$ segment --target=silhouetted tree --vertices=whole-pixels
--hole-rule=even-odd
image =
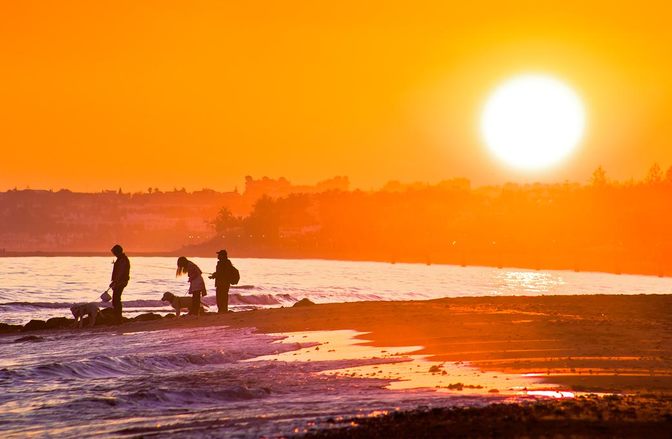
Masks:
[[[279,224],[276,204],[273,199],[267,196],[263,196],[255,202],[252,212],[243,222],[243,226],[247,234],[252,237],[273,238],[278,236],[279,228]]]
[[[223,207],[218,213],[214,220],[211,223],[215,229],[218,234],[224,234],[228,232],[232,228],[240,226],[242,222],[241,218],[235,217],[229,208]]]
[[[594,187],[603,187],[607,185],[606,171],[600,166],[599,165],[593,173],[591,179],[591,185]]]
[[[662,181],[663,177],[661,168],[658,163],[654,163],[648,171],[645,179],[645,183],[650,184],[658,184]]]

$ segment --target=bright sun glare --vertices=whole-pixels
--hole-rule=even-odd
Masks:
[[[545,168],[561,161],[575,148],[583,136],[585,125],[585,110],[579,97],[568,85],[552,77],[543,75],[523,75],[511,79],[499,86],[489,98],[485,106],[481,120],[481,131],[487,147],[500,159],[513,167],[531,170]]]

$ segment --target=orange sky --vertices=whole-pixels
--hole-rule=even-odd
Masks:
[[[241,185],[244,175],[286,177],[297,183],[310,183],[336,175],[349,175],[355,187],[375,188],[392,179],[433,182],[457,176],[469,177],[475,184],[531,179],[587,181],[592,170],[601,164],[614,179],[641,178],[653,162],[672,166],[672,25],[672,15],[662,2],[571,1],[559,2],[416,2],[321,2],[118,1],[2,2],[0,10],[0,132],[1,140],[0,189],[27,187],[97,191],[108,187],[142,191],[148,187],[228,190]],[[568,81],[584,99],[589,114],[588,135],[576,153],[563,164],[534,176],[509,170],[489,156],[478,137],[478,113],[487,94],[502,80],[519,72],[546,72]]]

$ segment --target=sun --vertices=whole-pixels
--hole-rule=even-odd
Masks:
[[[559,80],[547,75],[530,74],[515,77],[501,84],[488,98],[481,117],[481,133],[486,145],[499,159],[516,168],[531,170],[546,168],[558,163],[568,156],[576,147],[583,137],[586,123],[585,109],[577,93],[569,86]]]

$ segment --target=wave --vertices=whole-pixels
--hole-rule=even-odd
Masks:
[[[234,294],[229,294],[229,304],[234,305],[277,305],[287,303],[293,303],[297,301],[294,297],[288,294],[278,294],[274,295],[270,294],[250,295]]]
[[[63,302],[8,302],[4,303],[0,303],[0,307],[13,308],[47,308],[51,309],[64,308],[69,308],[75,302],[69,302],[67,303]]]
[[[115,357],[102,355],[91,358],[70,361],[42,364],[28,369],[0,370],[0,382],[5,380],[19,378],[35,380],[40,379],[68,378],[87,379],[110,378],[159,373],[169,373],[174,371],[197,366],[232,363],[246,358],[250,355],[242,351],[235,352],[214,351],[210,352],[194,354],[186,353],[151,355],[139,355],[135,354]]]
[[[240,384],[232,384],[215,389],[191,389],[177,388],[173,389],[155,388],[144,388],[128,393],[119,392],[114,396],[109,397],[95,396],[88,396],[70,401],[66,403],[48,403],[38,408],[39,411],[50,413],[57,411],[68,413],[78,412],[97,413],[102,416],[112,408],[137,410],[142,409],[153,411],[171,409],[181,409],[187,406],[191,407],[253,400],[269,396],[272,391],[268,388],[258,388]],[[187,387],[190,383],[187,378],[180,383],[180,387]]]
[[[229,305],[249,305],[268,306],[294,303],[298,300],[289,294],[249,294],[245,295],[238,293],[229,293]],[[133,300],[123,302],[124,307],[133,308],[166,307],[170,307],[169,303],[158,300]],[[210,306],[216,305],[216,295],[212,290],[207,296],[202,298],[202,302]]]
[[[29,362],[21,367],[20,363],[0,369],[0,384],[22,384],[47,380],[77,379],[83,382],[93,379],[139,376],[155,376],[165,380],[178,379],[183,375],[190,376],[224,366],[226,371],[232,365],[244,360],[297,349],[310,344],[274,344],[283,337],[253,334],[252,328],[232,329],[225,327],[204,328],[162,331],[125,335],[122,343],[108,345],[108,335],[103,336],[80,334],[59,336],[45,340],[44,353],[50,353],[44,360],[41,354],[34,354],[31,347],[19,346],[19,350]]]
[[[147,405],[154,407],[158,404],[162,406],[166,405],[177,407],[183,407],[186,405],[200,405],[221,402],[248,400],[262,398],[270,395],[272,390],[268,387],[258,387],[240,384],[228,387],[220,385],[216,387],[224,387],[213,389],[211,385],[207,388],[194,388],[197,383],[192,382],[192,389],[184,389],[176,388],[171,390],[163,388],[154,388],[142,390],[125,395],[125,399],[129,402],[136,404]],[[184,381],[180,385],[184,386]]]
[[[287,304],[293,303],[297,301],[291,294],[251,294],[245,295],[238,293],[233,293],[229,295],[229,305],[254,305],[265,306]],[[75,302],[22,302],[12,302],[0,303],[0,310],[11,311],[24,311],[34,309],[69,309]],[[124,308],[170,308],[169,304],[158,299],[139,299],[135,300],[123,301]],[[213,291],[209,295],[203,298],[203,302],[210,306],[216,305],[216,298]],[[111,304],[98,303],[101,308],[112,306]]]

